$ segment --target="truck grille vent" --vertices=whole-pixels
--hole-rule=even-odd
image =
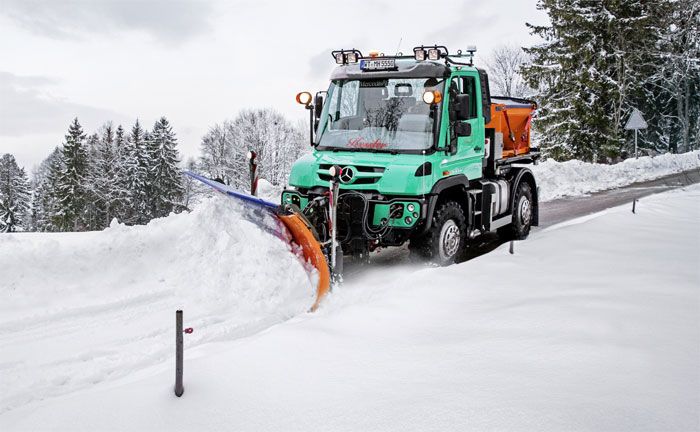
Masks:
[[[353,166],[358,172],[377,173],[383,173],[386,169],[382,167],[360,166]],[[333,165],[331,164],[320,164],[319,168],[322,170],[326,170],[330,169]]]
[[[386,169],[382,167],[362,166],[357,166],[353,165],[353,167],[357,173],[372,173],[377,174],[376,176],[364,177],[356,176],[352,184],[357,185],[376,184],[380,179],[382,174]],[[330,164],[320,164],[318,175],[322,181],[331,181],[331,176],[326,172],[334,165]]]

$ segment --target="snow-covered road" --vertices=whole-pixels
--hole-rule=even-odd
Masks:
[[[232,279],[248,289],[231,292],[208,289],[192,298],[185,310],[197,330],[186,339],[185,397],[178,399],[172,395],[172,312],[176,306],[175,295],[137,285],[139,291],[110,296],[110,301],[89,302],[103,296],[102,290],[83,291],[95,282],[78,263],[64,262],[87,285],[72,287],[61,274],[49,292],[15,297],[3,307],[0,335],[3,350],[0,374],[4,390],[1,430],[476,430],[697,430],[700,426],[700,267],[700,186],[642,198],[634,215],[627,205],[536,232],[510,255],[504,246],[487,255],[448,268],[376,267],[337,290],[316,314],[299,313],[308,296],[290,291],[293,285],[309,286],[304,274],[277,249],[249,264],[265,275],[242,274]],[[155,273],[152,285],[170,285],[172,278],[157,271],[172,260],[188,288],[209,286],[202,273],[216,279],[214,286],[225,286],[219,263],[197,270],[220,251],[249,242],[266,242],[265,238],[241,238],[228,220],[210,230],[223,230],[233,239],[220,244],[206,226],[198,226],[207,239],[183,249],[197,249],[196,265],[183,261],[185,252],[164,253],[159,235],[137,229],[123,241],[136,242],[140,255],[127,262],[121,282],[149,269]],[[246,318],[272,316],[262,333],[241,327]],[[15,289],[34,286],[43,271],[13,279]],[[98,250],[116,241],[87,236],[84,240]],[[67,245],[41,244],[47,258]],[[263,276],[276,283],[257,297]],[[44,316],[36,309],[50,303],[56,310]],[[239,318],[226,315],[231,308],[246,311]],[[121,227],[109,235],[118,237],[132,231]],[[116,242],[117,257],[129,252]],[[241,256],[222,264],[236,266]],[[185,283],[174,291],[184,296]],[[78,299],[85,300],[80,308],[73,308]]]

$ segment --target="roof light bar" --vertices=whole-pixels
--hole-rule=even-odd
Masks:
[[[332,55],[334,59],[337,64],[344,65],[352,63],[357,63],[360,58],[363,57],[361,52],[354,48],[350,50],[346,50],[342,49],[340,50],[332,51]]]

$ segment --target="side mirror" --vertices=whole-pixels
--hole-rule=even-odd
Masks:
[[[324,98],[321,92],[320,92],[315,95],[314,102],[314,114],[317,122],[320,118],[322,113],[323,107]]]
[[[470,118],[470,95],[466,94],[458,94],[455,99],[455,103],[454,107],[457,120],[466,120]]]
[[[467,137],[471,135],[472,133],[472,128],[470,123],[460,121],[460,122],[456,123],[455,126],[455,134],[460,137]]]

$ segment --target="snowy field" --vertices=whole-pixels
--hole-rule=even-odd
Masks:
[[[277,241],[240,220],[229,204],[214,200],[196,212],[153,222],[146,228],[113,227],[102,233],[41,235],[21,234],[0,237],[3,297],[0,326],[2,399],[0,406],[0,430],[372,430],[625,430],[684,431],[700,429],[700,229],[700,185],[641,199],[634,215],[627,205],[536,232],[527,241],[516,244],[514,256],[504,246],[482,257],[448,268],[402,267],[375,269],[336,291],[317,314],[302,313],[311,298],[311,286],[301,267]],[[173,395],[173,311],[182,305],[187,324],[196,330],[186,337],[185,394],[180,400]]]
[[[541,201],[548,201],[567,196],[580,196],[600,191],[622,187],[638,182],[648,181],[684,171],[695,170],[700,170],[700,150],[681,154],[665,154],[653,157],[648,156],[637,159],[631,158],[613,165],[603,164],[594,164],[575,160],[564,162],[549,160],[532,167],[537,178]]]
[[[155,220],[146,226],[128,227],[116,224],[102,232],[78,233],[29,233],[0,235],[0,296],[0,344],[2,348],[0,359],[0,414],[23,405],[92,387],[162,362],[172,356],[173,312],[180,307],[187,311],[188,324],[198,329],[187,338],[191,346],[217,340],[227,340],[251,334],[306,311],[314,299],[315,289],[302,266],[285,244],[240,217],[241,208],[230,200],[212,199],[193,212]]]

